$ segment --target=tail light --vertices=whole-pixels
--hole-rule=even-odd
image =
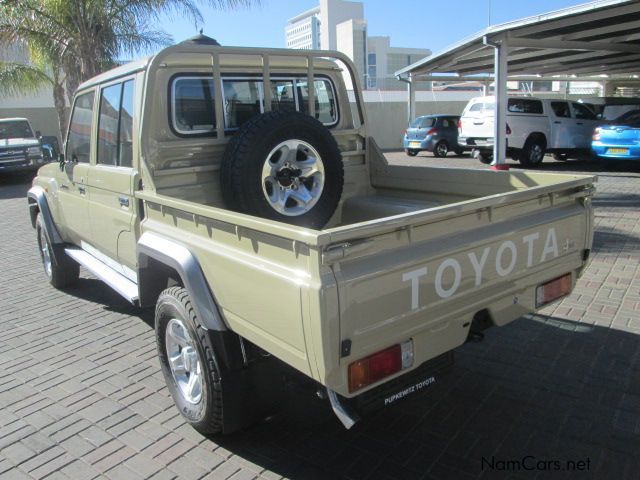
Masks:
[[[460,131],[462,128],[462,123],[460,118],[457,123],[457,127]]]
[[[513,132],[512,131],[508,123],[506,125],[506,134],[509,135]]]
[[[599,127],[595,129],[593,134],[592,136],[592,140],[595,141],[599,141],[601,138],[601,131]]]
[[[536,292],[536,308],[540,307],[570,293],[572,286],[572,276],[571,273],[564,275],[537,287]]]
[[[403,135],[407,135],[407,131],[406,128],[403,132]]]
[[[438,131],[437,128],[432,128],[426,132],[426,136],[437,134]]]
[[[413,344],[412,339],[395,345],[352,363],[349,366],[348,372],[349,392],[351,393],[374,383],[382,379],[409,367],[413,365]]]

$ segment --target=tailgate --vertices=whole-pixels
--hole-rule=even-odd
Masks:
[[[414,367],[463,343],[467,337],[474,314],[485,310],[496,325],[503,325],[536,308],[535,301],[536,286],[567,273],[572,273],[573,283],[584,265],[585,251],[591,248],[591,209],[588,189],[577,193],[573,190],[523,201],[508,202],[509,194],[505,194],[499,206],[455,213],[431,222],[411,225],[353,243],[343,253],[343,257],[331,264],[338,288],[340,315],[340,339],[350,345],[350,351],[340,361],[342,381],[346,382],[346,368],[349,363],[395,344],[412,339],[414,348]]]

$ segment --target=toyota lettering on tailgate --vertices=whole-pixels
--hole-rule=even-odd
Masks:
[[[497,276],[504,277],[513,272],[519,255],[526,254],[526,263],[527,267],[544,262],[549,259],[558,257],[559,253],[557,237],[555,228],[549,228],[544,236],[537,232],[523,236],[519,246],[517,242],[509,240],[502,242],[497,248],[490,246],[467,254],[468,267],[472,268],[475,274],[475,286],[481,285],[483,278],[483,272],[488,268],[495,269]],[[462,279],[462,269],[465,263],[453,258],[447,258],[440,263],[435,272],[434,285],[436,294],[441,298],[448,298],[455,294],[460,286]],[[428,275],[430,270],[425,266],[402,274],[402,282],[410,282],[411,288],[411,310],[416,310],[420,308],[420,279]],[[540,257],[534,256],[534,246],[541,241],[545,241]],[[453,280],[444,282],[445,275]]]

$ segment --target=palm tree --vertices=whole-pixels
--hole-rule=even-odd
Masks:
[[[61,132],[65,130],[66,123],[65,104],[65,94],[70,103],[77,86],[82,82],[114,66],[118,58],[134,55],[141,51],[148,52],[172,42],[171,36],[153,26],[162,14],[172,14],[186,17],[197,26],[204,21],[196,4],[203,3],[221,9],[235,8],[258,3],[260,0],[2,0],[0,4],[0,43],[9,45],[21,42],[26,46],[32,65],[22,65],[0,62],[0,94],[30,93],[46,85],[52,86]]]

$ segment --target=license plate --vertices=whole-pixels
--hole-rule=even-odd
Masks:
[[[555,279],[537,287],[536,292],[536,308],[540,307],[553,301],[570,293],[572,286],[572,277],[570,273]]]
[[[628,154],[629,150],[626,148],[608,148],[607,151],[608,154]]]
[[[413,148],[418,147],[418,149],[421,145],[421,143],[419,142],[410,142],[410,147],[415,147]]]

